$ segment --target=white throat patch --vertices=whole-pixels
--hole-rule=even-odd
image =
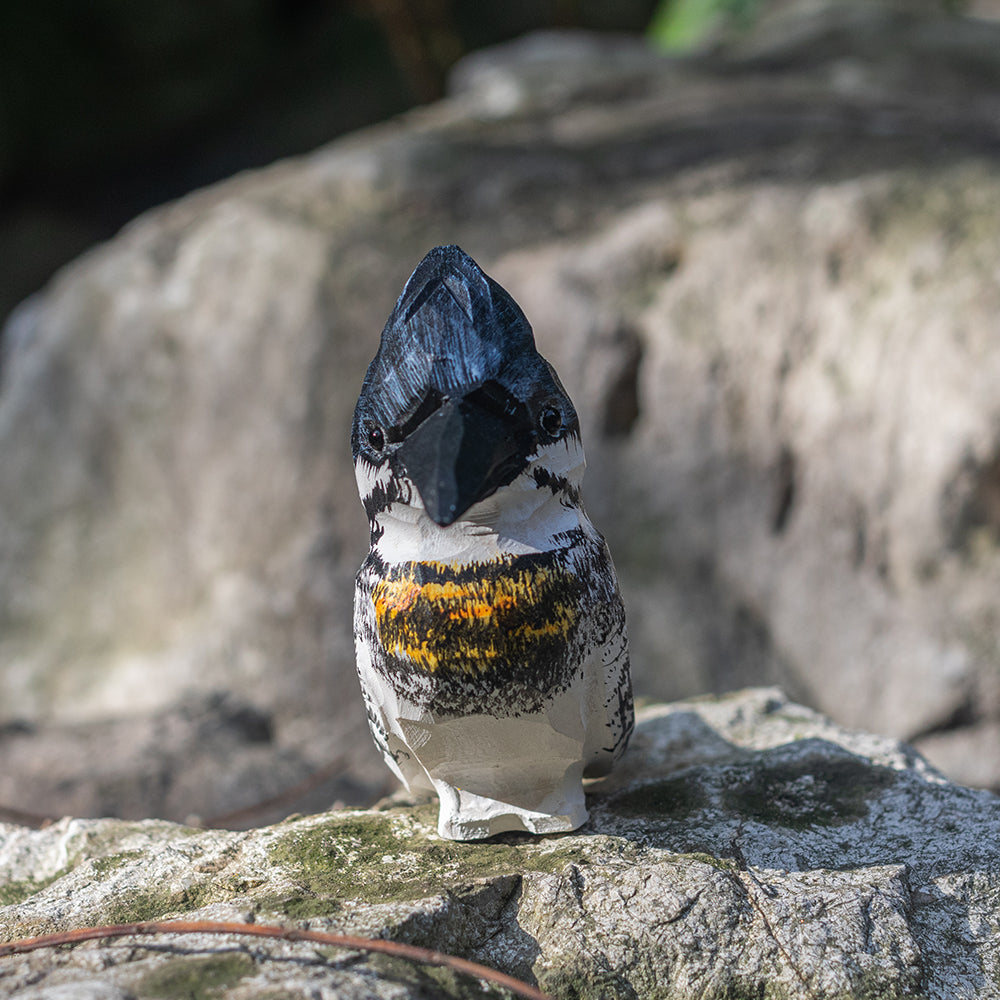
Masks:
[[[552,549],[555,537],[580,526],[590,527],[578,496],[585,465],[583,446],[575,435],[540,447],[516,479],[473,506],[454,524],[442,528],[427,515],[418,492],[407,480],[395,480],[387,462],[376,469],[361,458],[354,469],[362,498],[398,491],[402,496],[375,515],[375,524],[381,533],[375,545],[381,557],[389,563],[421,560],[456,562],[484,561],[508,554],[519,555]]]

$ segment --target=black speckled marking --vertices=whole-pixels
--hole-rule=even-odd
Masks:
[[[580,490],[571,484],[567,478],[553,473],[543,467],[536,467],[531,473],[538,488],[549,488],[554,496],[562,495],[563,502],[571,506],[580,506],[582,502]]]

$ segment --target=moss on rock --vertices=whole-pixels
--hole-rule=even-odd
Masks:
[[[300,891],[295,895],[269,899],[264,905],[300,919],[335,912],[339,900],[361,898],[369,902],[399,902],[424,898],[486,878],[527,871],[546,872],[558,871],[587,853],[577,841],[570,846],[555,838],[552,849],[539,851],[537,839],[509,833],[484,841],[465,843],[442,840],[423,819],[421,808],[397,810],[394,814],[367,812],[346,814],[281,835],[269,849],[270,860],[286,868]]]
[[[682,819],[709,804],[704,791],[692,776],[676,776],[631,788],[612,797],[608,804],[613,811],[625,817],[641,817],[651,819]]]
[[[0,882],[0,907],[19,903],[29,898],[59,879],[69,871],[72,866],[66,866],[50,876],[41,878],[29,878],[16,881]]]
[[[98,878],[103,879],[108,877],[115,871],[130,864],[139,862],[144,856],[144,851],[136,849],[118,852],[102,857],[96,857],[90,862],[94,873]]]
[[[154,887],[145,889],[125,890],[115,895],[107,904],[101,915],[101,921],[110,924],[125,924],[160,919],[167,914],[192,912],[205,905],[218,896],[209,884],[202,883],[180,888],[166,887]]]
[[[227,953],[203,957],[180,957],[172,959],[148,973],[138,985],[139,995],[157,1000],[203,1000],[223,996],[226,990],[255,971],[254,961],[247,955]]]
[[[896,773],[890,768],[876,765],[844,753],[834,756],[816,752],[786,760],[765,755],[752,762],[735,766],[731,771],[736,781],[722,793],[722,802],[733,813],[769,825],[801,830],[814,826],[840,826],[863,818],[868,814],[868,801],[891,786],[896,781]]]

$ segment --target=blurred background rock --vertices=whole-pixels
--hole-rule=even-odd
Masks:
[[[0,318],[47,279],[54,269],[94,243],[107,238],[139,212],[242,170],[308,151],[342,133],[443,96],[448,69],[469,51],[540,28],[566,27],[642,32],[651,19],[656,0],[627,0],[611,4],[573,0],[487,4],[441,0],[173,0],[166,2],[111,0],[67,4],[57,0],[9,0],[0,14],[0,291]]]
[[[365,733],[350,638],[352,576],[367,544],[347,447],[349,417],[364,368],[404,277],[431,244],[458,241],[513,292],[582,412],[590,465],[586,496],[618,560],[630,613],[637,692],[660,699],[770,682],[843,721],[913,740],[959,780],[1000,787],[1000,396],[1000,169],[1000,33],[994,4],[692,0],[655,4],[250,3],[130,5],[106,1],[71,9],[40,3],[6,7],[0,41],[1,310],[34,292],[57,266],[156,204],[202,189],[145,215],[70,265],[13,313],[3,331],[0,382],[0,804],[24,812],[215,818],[272,798],[248,823],[333,801],[365,802],[391,787]],[[423,106],[384,125],[328,139],[418,103]]]

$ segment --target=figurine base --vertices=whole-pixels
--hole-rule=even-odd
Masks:
[[[534,834],[550,834],[575,830],[588,820],[580,778],[576,777],[574,786],[571,780],[563,790],[563,801],[557,805],[553,804],[551,811],[536,811],[518,807],[512,804],[485,797],[435,781],[435,787],[440,800],[438,831],[440,836],[454,840],[471,840],[487,838],[503,832],[522,831]]]
[[[571,734],[554,729],[552,713],[502,719],[479,715],[437,721],[396,719],[402,738],[390,739],[394,768],[412,791],[433,788],[440,800],[438,831],[442,837],[458,840],[482,839],[503,832],[520,830],[537,834],[572,831],[588,820],[583,789],[584,754],[582,724],[564,726]]]

